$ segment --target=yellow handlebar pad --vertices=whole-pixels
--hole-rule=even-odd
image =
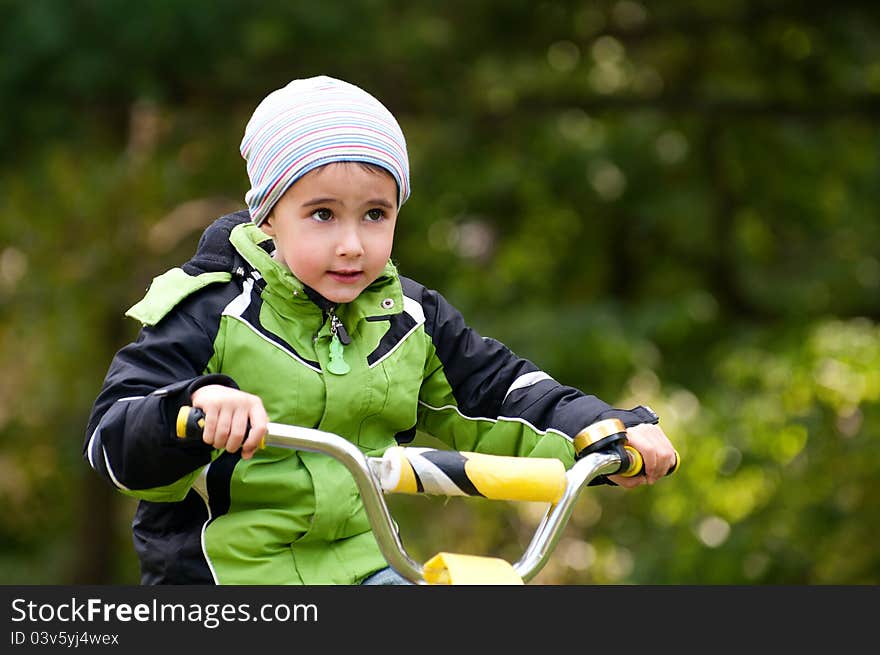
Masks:
[[[451,496],[480,496],[497,500],[556,502],[562,497],[567,483],[564,465],[558,459],[499,456],[468,452],[397,446],[388,449],[383,456],[380,468],[380,483],[385,493],[420,493]]]
[[[427,583],[437,585],[520,585],[525,584],[510,562],[497,558],[441,552],[436,555],[426,562],[423,568],[423,575]]]

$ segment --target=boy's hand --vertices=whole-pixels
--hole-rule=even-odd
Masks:
[[[623,487],[630,488],[644,484],[652,484],[664,476],[676,463],[676,453],[671,443],[659,425],[646,423],[627,428],[627,443],[639,451],[644,461],[644,474],[632,477],[625,477],[618,475],[608,476],[610,480]]]
[[[243,459],[250,459],[258,447],[267,431],[268,418],[262,402],[258,396],[222,385],[207,385],[196,390],[191,397],[192,405],[201,409],[205,414],[203,434],[203,441],[218,449],[224,449],[232,454],[241,448]],[[250,430],[246,429],[250,422]]]

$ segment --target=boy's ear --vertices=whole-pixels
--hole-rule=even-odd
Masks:
[[[270,213],[260,225],[260,229],[269,236],[273,237],[275,236],[274,223],[274,215]]]

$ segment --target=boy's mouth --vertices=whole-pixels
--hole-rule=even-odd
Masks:
[[[363,275],[363,271],[359,270],[331,270],[326,274],[336,281],[343,283],[351,283],[359,281]]]

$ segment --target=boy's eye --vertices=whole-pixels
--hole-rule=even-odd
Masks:
[[[315,219],[319,221],[329,221],[332,217],[332,212],[328,209],[317,209],[310,215]]]
[[[385,217],[385,213],[382,209],[374,208],[369,210],[366,214],[366,219],[373,221],[379,221]]]

